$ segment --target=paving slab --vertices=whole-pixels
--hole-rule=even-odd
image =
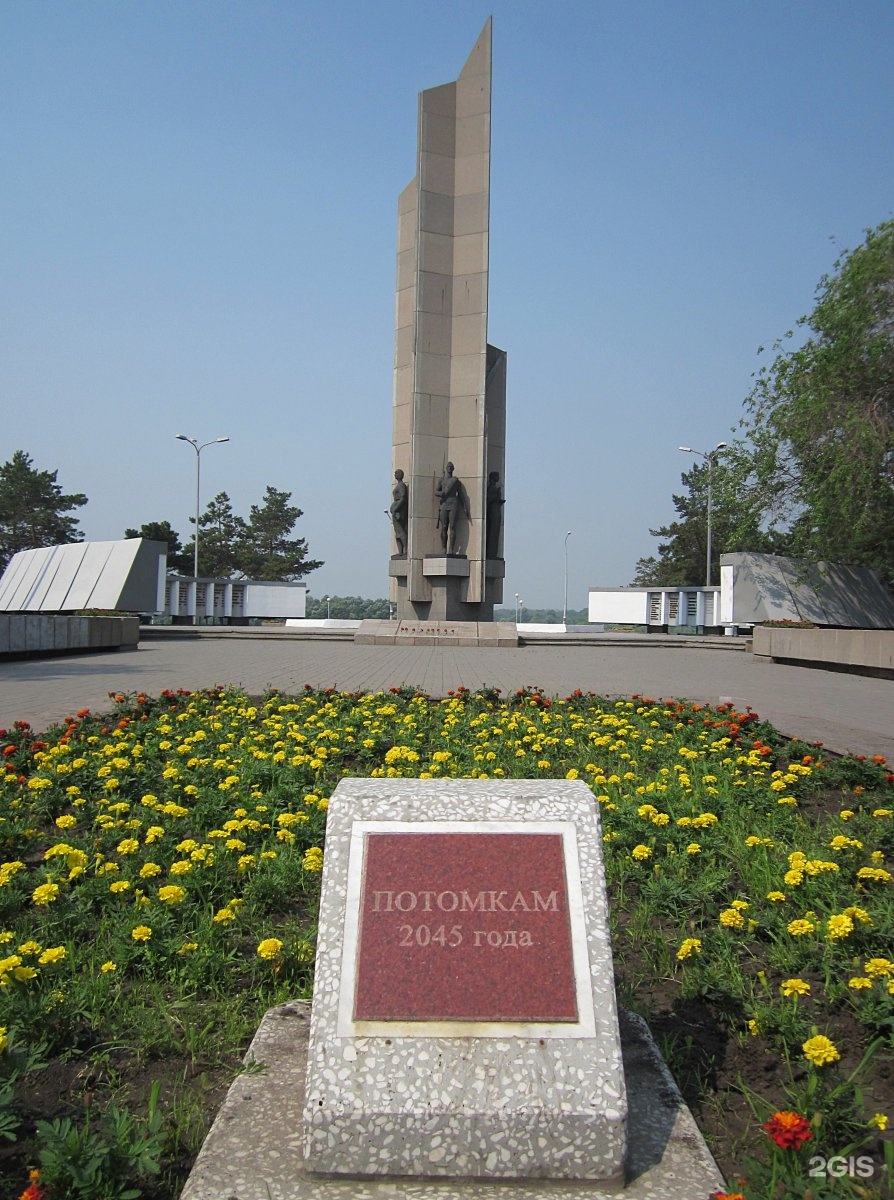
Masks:
[[[560,643],[512,648],[425,646],[360,646],[327,638],[290,638],[287,630],[255,637],[250,629],[245,635],[219,634],[145,641],[136,649],[0,663],[0,728],[22,718],[41,730],[81,708],[107,710],[109,691],[158,693],[165,688],[197,689],[227,683],[260,695],[267,687],[299,692],[307,684],[363,692],[408,684],[436,697],[460,688],[500,687],[505,694],[523,686],[541,686],[548,695],[567,695],[577,688],[601,695],[682,698],[713,704],[729,699],[739,709],[752,708],[786,734],[824,744],[834,751],[884,755],[894,763],[894,681],[767,662],[734,647],[678,645],[652,635],[568,646]]]

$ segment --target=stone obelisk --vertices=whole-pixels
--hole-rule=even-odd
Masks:
[[[504,571],[502,525],[505,442],[506,353],[487,343],[491,80],[491,23],[489,19],[457,80],[420,93],[416,176],[399,197],[392,470],[403,470],[408,492],[405,547],[390,559],[391,592],[399,619],[491,621],[495,603],[501,602]]]

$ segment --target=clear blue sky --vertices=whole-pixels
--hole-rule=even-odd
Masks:
[[[415,172],[416,93],[456,77],[489,13],[495,18],[489,340],[509,352],[506,541],[508,602],[518,591],[528,606],[562,606],[564,536],[569,528],[569,606],[584,607],[588,587],[628,584],[638,557],[655,551],[647,529],[673,518],[671,496],[691,462],[676,446],[713,447],[738,421],[758,355],[810,309],[817,280],[866,228],[894,215],[894,7],[889,0],[694,2],[347,0],[311,4],[296,0],[3,0],[0,4],[0,400],[3,412],[0,462],[23,448],[40,469],[58,469],[62,488],[88,494],[80,525],[88,539],[108,539],[146,521],[167,518],[186,540],[194,504],[194,453],[174,435],[232,439],[202,453],[202,501],[225,489],[242,516],[271,483],[305,510],[297,529],[326,565],[307,579],[312,593],[387,595],[396,197]]]

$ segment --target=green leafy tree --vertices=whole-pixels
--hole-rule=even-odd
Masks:
[[[788,547],[786,537],[763,528],[763,507],[759,493],[749,485],[750,462],[746,448],[737,443],[716,457],[711,472],[711,580],[719,582],[719,561],[721,553],[743,551],[762,553],[784,553]],[[671,497],[679,519],[657,529],[650,529],[651,536],[662,539],[658,547],[658,554],[639,559],[633,581],[634,586],[700,586],[705,584],[707,560],[708,467],[706,463],[696,463],[680,477],[686,491]]]
[[[847,562],[877,568],[888,580],[894,580],[894,220],[868,231],[860,247],[843,253],[834,265],[834,272],[819,281],[814,310],[798,322],[811,332],[802,347],[784,351],[777,342],[775,359],[760,372],[746,404],[745,428],[750,439],[754,481],[773,525],[790,526],[793,552],[811,558]]]
[[[17,450],[10,460],[0,466],[0,571],[4,568],[14,554],[22,550],[81,541],[84,535],[77,528],[78,518],[66,514],[88,503],[84,494],[65,494],[57,483],[57,471],[38,471],[27,453]]]
[[[167,567],[169,571],[186,572],[191,573],[193,565],[193,558],[185,552],[178,533],[173,528],[168,521],[145,522],[139,529],[128,528],[124,532],[124,538],[144,538],[149,540],[162,541],[168,543]]]
[[[241,547],[248,528],[243,519],[234,514],[229,496],[226,492],[221,492],[210,501],[199,520],[200,533],[199,542],[199,575],[221,578],[247,574],[241,564]],[[188,572],[192,573],[194,557],[194,536],[187,547]]]
[[[294,581],[321,567],[324,562],[307,559],[308,547],[305,539],[291,537],[296,522],[303,514],[300,508],[289,504],[291,493],[279,490],[267,485],[263,505],[251,505],[248,524],[243,529],[238,551],[238,564],[243,574],[249,578],[274,581]]]
[[[360,620],[365,619],[388,619],[394,609],[387,599],[370,599],[357,596],[330,596],[327,603],[327,597],[312,597],[309,593],[306,598],[306,618],[321,619],[328,616],[334,619]]]

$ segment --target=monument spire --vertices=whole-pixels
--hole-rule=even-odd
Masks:
[[[491,114],[491,23],[488,19],[457,80],[420,93],[416,175],[399,198],[392,471],[404,471],[408,494],[405,551],[392,556],[389,569],[399,618],[492,620],[494,604],[502,601],[502,487],[505,452],[505,353],[487,344],[487,331]]]

